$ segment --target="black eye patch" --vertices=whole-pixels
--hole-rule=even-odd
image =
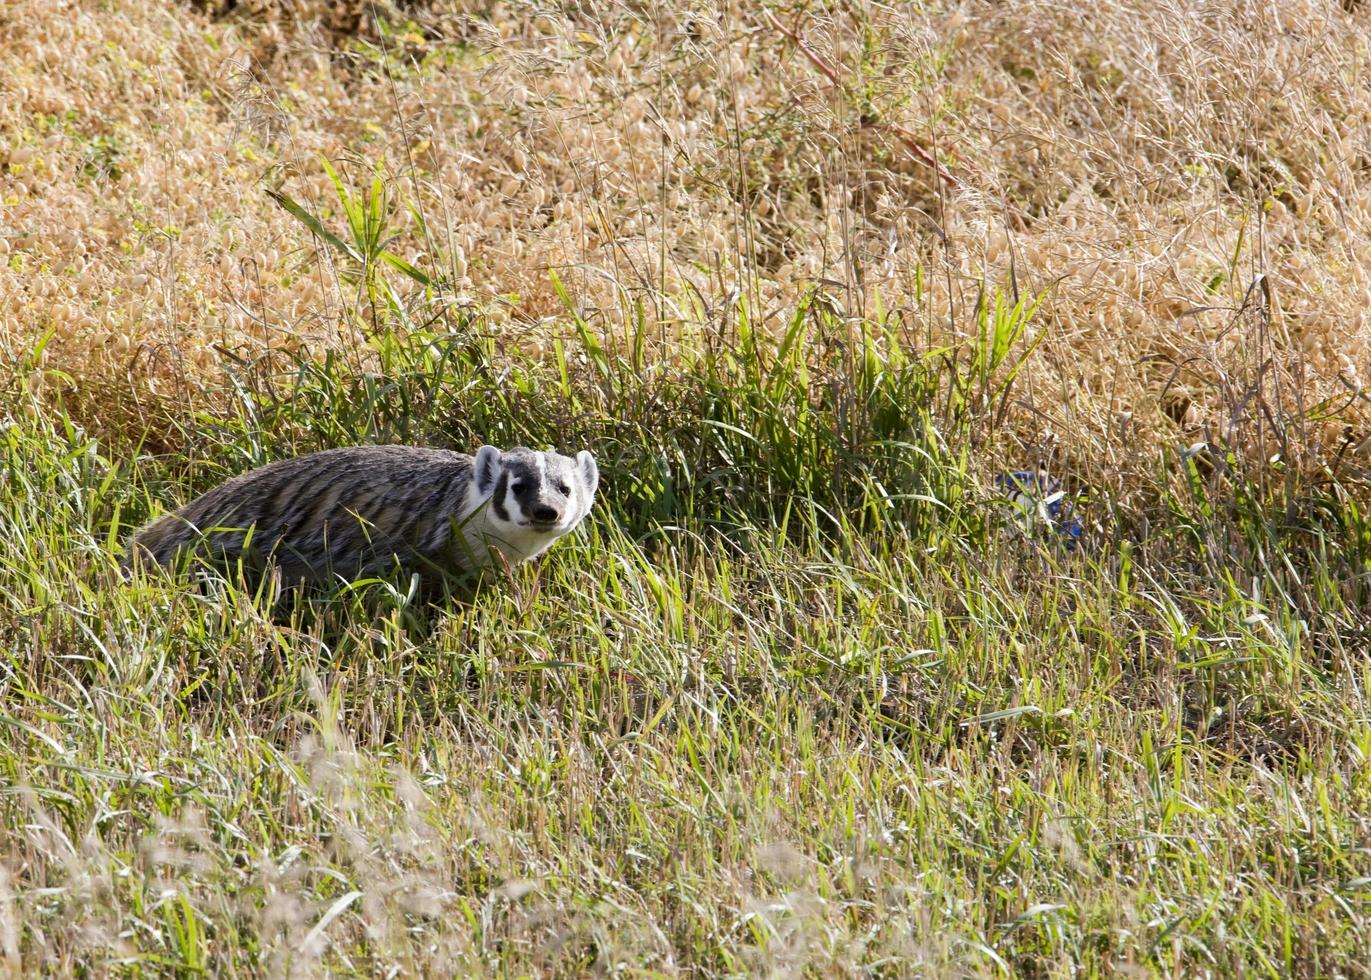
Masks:
[[[537,491],[541,479],[538,470],[525,459],[516,458],[505,463],[506,471],[509,477],[509,488],[518,499],[524,499],[526,495]]]

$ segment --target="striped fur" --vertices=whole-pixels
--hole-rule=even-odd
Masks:
[[[285,583],[338,581],[395,571],[459,573],[487,566],[497,551],[511,564],[532,558],[575,527],[589,512],[599,480],[594,458],[584,450],[575,459],[519,447],[503,453],[487,445],[475,457],[450,451],[402,446],[361,446],[330,450],[276,462],[230,480],[138,531],[131,540],[128,564],[149,561],[172,567],[188,552],[221,568],[258,572],[273,564]]]

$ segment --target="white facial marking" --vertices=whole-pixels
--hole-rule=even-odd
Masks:
[[[488,564],[490,547],[496,549],[512,564],[538,556],[578,524],[591,509],[598,474],[587,451],[571,459],[545,452],[532,453],[536,470],[517,482],[514,472],[497,463],[493,483],[497,483],[502,471],[507,477],[503,503],[508,519],[503,519],[498,514],[492,486],[483,495],[475,478],[464,499],[468,519],[464,533],[479,564]],[[534,480],[540,481],[531,494],[533,506],[555,506],[560,517],[553,526],[531,526],[514,491],[514,483]],[[566,494],[561,493],[560,486],[566,486]]]
[[[517,525],[520,521],[520,510],[518,500],[514,488],[516,480],[511,479],[507,482],[504,503],[504,509],[510,523]]]
[[[562,523],[569,528],[575,525],[583,515],[581,509],[581,488],[580,481],[576,479],[570,479],[565,482],[568,489]]]

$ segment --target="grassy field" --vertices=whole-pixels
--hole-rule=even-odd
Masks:
[[[0,961],[12,975],[1194,975],[1366,977],[1371,935],[1371,405],[1361,380],[1371,366],[1371,11],[1359,3],[700,4],[199,2],[14,0],[0,10],[0,650]],[[116,572],[130,530],[228,476],[296,452],[368,442],[592,448],[603,473],[598,507],[570,539],[482,591],[424,609],[404,581],[366,581],[273,615],[267,596]],[[1043,466],[1059,481],[1079,538],[1047,518],[1048,499],[1017,508],[995,476]]]

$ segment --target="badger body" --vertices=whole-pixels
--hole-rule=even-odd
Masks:
[[[510,565],[536,556],[576,526],[592,506],[599,473],[592,455],[584,450],[575,458],[518,447],[505,452],[486,445],[474,457],[451,451],[403,446],[361,446],[329,450],[275,462],[227,481],[137,532],[131,540],[128,564],[151,561],[171,568],[189,553],[227,571],[239,566],[252,573],[274,565],[285,584],[334,582],[396,571],[459,574],[487,567],[500,555]]]

